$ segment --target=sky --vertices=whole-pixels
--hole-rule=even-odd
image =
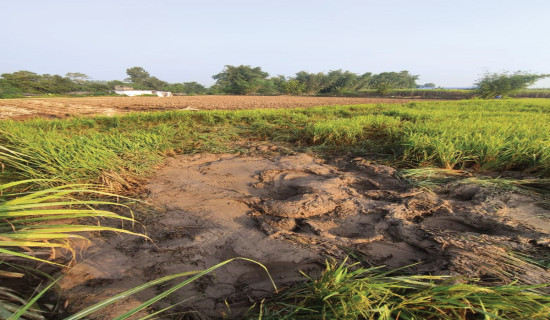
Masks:
[[[215,83],[211,76],[222,71],[225,65],[242,65],[258,66],[273,76],[279,75],[292,76],[298,71],[319,72],[341,69],[361,74],[367,72],[375,73],[406,70],[419,77],[418,84],[431,83],[445,87],[469,87],[486,72],[523,71],[538,73],[550,73],[550,0],[463,0],[459,1],[439,0],[370,0],[358,1],[348,0],[314,1],[288,0],[266,1],[233,0],[229,1],[123,0],[0,0],[0,73],[11,73],[19,70],[64,75],[69,72],[83,72],[95,80],[122,80],[127,77],[126,68],[141,66],[152,75],[171,83],[194,81],[207,85]],[[550,79],[538,81],[535,87],[550,87]]]

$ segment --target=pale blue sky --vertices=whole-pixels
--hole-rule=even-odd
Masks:
[[[343,69],[358,73],[408,70],[420,76],[419,83],[433,82],[442,86],[469,86],[485,71],[522,70],[540,73],[550,73],[550,0],[497,0],[427,1],[383,0],[374,1],[330,0],[303,1],[297,0],[260,1],[236,0],[227,1],[123,0],[96,0],[90,1],[68,0],[0,0],[0,73],[27,70],[39,73],[64,74],[68,72],[84,72],[96,80],[124,79],[126,67],[141,66],[158,78],[171,82],[197,81],[206,85],[214,83],[211,76],[221,71],[224,65],[246,64],[260,67],[274,76],[278,74],[289,76],[301,70],[316,72]],[[550,87],[550,78],[537,83],[537,87]]]

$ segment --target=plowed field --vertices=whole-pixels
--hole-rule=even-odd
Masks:
[[[24,119],[36,117],[57,118],[64,118],[77,115],[110,115],[140,111],[175,110],[181,109],[192,110],[225,110],[271,108],[287,108],[338,105],[345,105],[379,103],[403,103],[411,100],[409,99],[374,98],[317,97],[272,96],[179,96],[175,97],[113,97],[69,98],[40,98],[0,99],[0,119]]]

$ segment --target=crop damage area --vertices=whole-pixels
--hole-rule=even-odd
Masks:
[[[518,318],[546,319],[550,305],[548,293],[550,257],[549,242],[549,161],[547,100],[471,101],[449,102],[410,102],[405,104],[334,106],[301,109],[212,111],[175,111],[52,120],[0,121],[3,142],[0,148],[1,175],[0,225],[2,229],[0,249],[8,253],[0,273],[10,278],[0,286],[0,307],[29,306],[33,319],[108,319],[138,316],[151,318],[166,310],[161,319],[371,319],[380,317],[441,319]],[[20,262],[39,268],[38,273],[14,265]],[[34,296],[38,303],[24,303]]]
[[[144,198],[153,208],[137,213],[153,242],[136,237],[105,234],[83,253],[78,264],[60,280],[62,298],[69,314],[145,282],[170,274],[203,269],[233,257],[246,257],[264,264],[279,289],[304,280],[302,272],[314,277],[322,271],[326,259],[351,257],[365,265],[376,266],[384,265],[389,269],[405,267],[407,273],[431,275],[459,275],[465,278],[478,278],[486,284],[505,284],[517,279],[526,284],[549,283],[550,276],[544,267],[519,259],[515,252],[532,253],[539,257],[549,255],[550,232],[549,209],[536,196],[510,191],[503,192],[474,184],[450,182],[434,192],[403,179],[394,168],[369,162],[362,158],[342,157],[328,160],[302,153],[279,153],[275,145],[252,155],[209,154],[183,155],[170,158],[146,181]],[[238,260],[172,294],[159,308],[177,304],[177,311],[193,310],[193,314],[213,318],[242,315],[254,304],[271,295],[275,290],[267,274],[259,266]],[[156,295],[166,287],[157,285],[103,311],[103,318],[108,319]]]

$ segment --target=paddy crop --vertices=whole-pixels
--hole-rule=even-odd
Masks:
[[[532,291],[536,287],[522,286],[504,286],[486,287],[473,283],[462,283],[460,279],[443,276],[392,276],[391,272],[383,271],[378,268],[355,268],[344,263],[338,264],[329,261],[321,276],[298,285],[279,295],[275,295],[271,300],[261,306],[261,319],[475,319],[545,319],[549,311],[549,297]]]
[[[115,189],[132,188],[134,179],[148,174],[169,155],[207,152],[218,153],[246,153],[250,147],[267,141],[282,146],[281,150],[318,152],[324,155],[357,155],[409,168],[428,167],[481,170],[515,170],[546,177],[550,172],[550,134],[547,129],[550,118],[550,100],[473,101],[409,102],[401,104],[379,104],[271,110],[267,109],[228,111],[177,111],[129,114],[121,116],[54,120],[0,121],[0,163],[3,169],[0,177],[5,186],[18,186],[17,180],[34,179],[33,190],[44,193],[50,206],[66,204],[64,199],[57,201],[53,196],[59,193],[63,196],[72,194],[65,184],[102,183]],[[529,314],[533,319],[548,312],[548,298],[532,291],[536,287],[480,287],[467,284],[447,283],[445,278],[380,276],[333,264],[317,280],[313,279],[262,305],[263,318],[296,317],[311,318],[312,314],[337,318],[398,317],[467,318],[513,318],[520,314]],[[109,218],[115,214],[88,208],[94,203],[84,203],[84,208],[72,203],[65,210],[85,209],[75,214],[83,216],[101,213]],[[20,195],[4,194],[3,203],[10,205],[5,211],[11,215]],[[36,245],[64,246],[66,242],[40,239]],[[9,241],[24,241],[9,227],[5,234],[15,234]],[[47,179],[47,187],[36,187],[37,179]],[[358,299],[366,292],[374,295],[370,301]],[[41,218],[28,215],[27,206],[21,210],[29,220]],[[39,199],[30,191],[25,189],[27,199]],[[33,222],[25,221],[21,228],[32,229]],[[56,215],[67,218],[68,211],[58,211]],[[41,209],[45,201],[30,204]],[[301,295],[301,301],[293,298],[295,294]],[[500,301],[509,301],[510,308]]]
[[[51,178],[74,182],[88,182],[123,173],[134,175],[143,174],[162,161],[165,153],[229,152],[242,151],[242,142],[263,140],[286,144],[292,148],[337,153],[346,152],[394,162],[404,166],[436,166],[448,168],[467,168],[487,170],[525,170],[547,176],[550,168],[550,100],[529,100],[418,102],[389,105],[385,104],[323,107],[304,109],[217,111],[176,111],[132,114],[112,117],[78,118],[60,120],[0,121],[1,144],[18,153],[26,162],[25,169],[12,168],[3,174],[15,174],[28,178]],[[10,158],[3,151],[0,160],[9,166]]]

